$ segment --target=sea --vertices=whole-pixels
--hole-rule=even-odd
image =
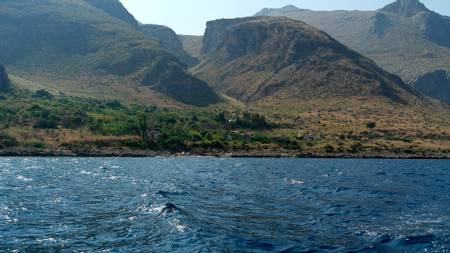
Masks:
[[[0,159],[0,252],[450,252],[450,160],[326,159],[174,157],[136,158],[4,157]]]

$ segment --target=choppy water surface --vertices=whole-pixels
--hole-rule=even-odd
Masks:
[[[449,252],[450,228],[450,161],[278,159],[156,158],[0,158],[0,252],[241,252],[349,252]]]

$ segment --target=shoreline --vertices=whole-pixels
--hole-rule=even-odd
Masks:
[[[122,157],[126,158],[165,157],[205,157],[228,158],[307,158],[330,159],[397,159],[402,160],[406,159],[417,160],[450,160],[450,154],[403,154],[381,153],[366,153],[348,154],[340,153],[336,154],[314,153],[284,152],[265,152],[251,151],[247,152],[241,151],[232,152],[218,151],[189,151],[181,152],[159,151],[133,150],[111,150],[101,151],[97,150],[93,151],[69,151],[65,150],[61,151],[49,150],[0,150],[0,157],[87,157]]]

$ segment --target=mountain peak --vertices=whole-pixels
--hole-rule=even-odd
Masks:
[[[284,13],[285,12],[294,12],[302,10],[294,5],[286,5],[286,6],[279,8],[265,8],[255,14],[254,16],[268,16],[271,12],[275,11],[279,11]]]
[[[381,9],[381,11],[389,12],[398,14],[406,17],[410,17],[416,15],[417,13],[424,12],[430,12],[430,10],[426,8],[427,7],[418,0],[397,0],[397,1],[388,5]]]
[[[283,7],[282,6],[281,10],[286,11],[296,11],[300,10],[297,6],[293,5],[287,5]]]

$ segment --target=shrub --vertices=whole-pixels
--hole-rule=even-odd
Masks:
[[[36,140],[32,140],[27,142],[26,141],[25,146],[30,147],[36,148],[39,149],[43,149],[45,147],[45,143],[44,143],[41,141]]]
[[[265,144],[269,143],[271,142],[271,138],[262,134],[256,133],[255,135],[251,137],[251,140]]]
[[[336,150],[335,149],[332,145],[327,145],[324,147],[324,151],[327,153],[332,153]]]
[[[0,148],[6,148],[10,147],[17,146],[18,142],[17,141],[14,137],[12,137],[5,133],[1,132],[0,133]]]
[[[57,127],[57,122],[53,119],[48,119],[41,117],[40,117],[33,126],[33,128],[38,129],[56,129]]]
[[[106,106],[110,108],[115,109],[121,108],[123,107],[121,103],[119,101],[115,100],[110,100],[112,101],[108,101],[105,103],[105,107]]]
[[[352,144],[350,148],[350,151],[353,153],[357,153],[363,151],[364,147],[361,143],[357,142],[353,144]]]
[[[366,127],[369,129],[373,129],[377,127],[375,126],[377,126],[375,122],[368,122],[366,125]]]
[[[41,90],[37,90],[33,96],[33,97],[38,98],[52,99],[53,97],[54,96],[47,91],[43,89],[39,89]]]
[[[65,128],[72,129],[76,129],[82,126],[87,120],[88,116],[84,112],[80,111],[77,111],[70,114],[62,116],[62,126]]]

